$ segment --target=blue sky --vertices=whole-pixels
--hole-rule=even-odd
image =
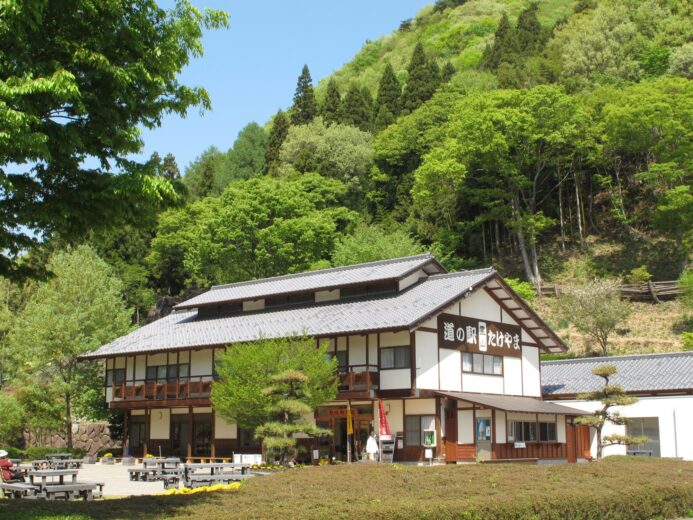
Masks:
[[[160,128],[143,132],[145,158],[156,150],[163,156],[169,152],[174,153],[181,170],[212,144],[224,151],[230,147],[241,129],[252,120],[263,124],[280,108],[287,108],[291,104],[297,78],[304,63],[308,65],[315,83],[349,61],[368,39],[374,40],[398,27],[400,21],[412,17],[431,0],[246,0],[242,1],[192,0],[195,5],[226,10],[230,15],[230,29],[205,33],[203,41],[206,55],[193,61],[183,72],[181,78],[185,84],[202,86],[208,90],[214,109],[201,116],[196,108],[184,119],[174,116],[165,117]],[[174,2],[162,1],[164,7]]]

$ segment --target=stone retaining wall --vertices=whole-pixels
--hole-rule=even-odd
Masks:
[[[95,455],[100,451],[112,449],[121,447],[121,442],[112,440],[110,436],[109,427],[107,423],[80,423],[77,425],[73,425],[73,447],[77,449],[84,449],[87,455]],[[58,448],[66,448],[65,433],[61,431],[53,431],[49,432],[34,433],[26,432],[24,435],[25,446],[46,446]]]

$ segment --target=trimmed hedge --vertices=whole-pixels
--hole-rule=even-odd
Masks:
[[[24,458],[31,460],[42,460],[46,459],[48,455],[58,453],[71,453],[74,458],[80,458],[84,457],[86,453],[84,449],[68,448],[60,448],[40,446],[33,446],[26,449]]]

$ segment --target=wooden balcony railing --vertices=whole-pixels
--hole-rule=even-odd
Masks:
[[[112,385],[113,400],[160,400],[197,398],[210,396],[213,379],[213,375],[205,375],[167,380],[132,380]]]
[[[339,385],[338,389],[339,393],[358,392],[364,392],[368,393],[372,390],[377,390],[379,386],[379,375],[377,366],[373,365],[351,365],[344,367],[340,367],[339,372]]]

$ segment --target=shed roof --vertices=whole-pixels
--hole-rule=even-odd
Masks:
[[[166,317],[138,329],[82,357],[86,359],[122,355],[130,355],[191,348],[218,346],[267,338],[278,338],[301,334],[317,337],[379,331],[412,329],[421,322],[438,312],[463,295],[496,276],[493,268],[429,276],[421,283],[396,294],[370,299],[315,304],[273,311],[250,312],[229,316],[210,319],[197,319],[197,310],[178,310]]]
[[[679,352],[624,356],[585,358],[542,362],[541,378],[543,395],[549,398],[572,397],[578,394],[596,391],[602,388],[604,383],[602,378],[591,373],[594,368],[607,364],[614,365],[618,372],[610,379],[610,383],[623,387],[627,393],[653,393],[687,391],[693,393],[693,352]]]
[[[584,411],[565,406],[543,401],[541,399],[529,397],[461,392],[450,392],[438,391],[437,395],[471,403],[478,404],[486,407],[510,412],[537,413],[572,415],[583,415]]]
[[[394,280],[399,280],[422,268],[429,274],[447,272],[431,254],[418,255],[353,265],[274,277],[258,280],[253,280],[230,284],[215,286],[206,292],[177,305],[176,309],[187,309],[229,302],[258,299],[274,296],[311,291],[328,290],[333,288]]]

